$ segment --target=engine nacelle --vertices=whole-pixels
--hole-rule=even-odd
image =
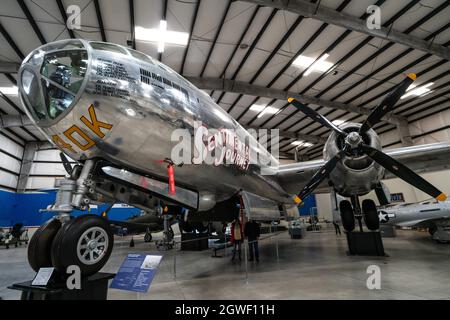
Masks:
[[[339,161],[335,168],[330,174],[329,178],[336,191],[343,196],[360,195],[366,194],[375,188],[384,175],[384,168],[382,167],[366,155],[360,153],[356,150],[351,150],[346,153],[343,159]],[[327,161],[333,157],[343,149],[345,143],[343,138],[333,131],[325,145],[324,152],[324,159]],[[376,149],[381,150],[381,145],[379,137],[374,130],[370,129],[361,137],[366,145]],[[347,133],[353,132],[357,132],[362,124],[349,123],[340,128]]]

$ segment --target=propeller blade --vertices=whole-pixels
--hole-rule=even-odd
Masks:
[[[382,101],[372,112],[368,117],[360,128],[359,132],[362,134],[366,132],[376,124],[388,113],[393,110],[394,106],[398,101],[405,93],[409,87],[417,78],[416,74],[411,73],[398,85],[388,94],[385,97]]]
[[[298,195],[294,197],[294,202],[298,205],[303,202],[303,199],[310,195],[331,172],[335,167],[346,151],[346,146],[345,148],[332,158],[319,169]]]
[[[369,146],[365,145],[361,145],[362,150],[366,152],[369,157],[398,177],[407,182],[418,189],[426,193],[435,198],[439,201],[446,201],[446,195],[410,169],[382,152]]]
[[[313,120],[318,122],[324,126],[327,127],[332,130],[341,135],[346,136],[347,134],[322,115],[311,108],[303,104],[297,100],[293,98],[288,98],[288,102],[295,106],[298,110],[302,112],[307,116]]]
[[[60,156],[61,160],[63,164],[64,168],[69,175],[71,175],[73,170],[71,165],[70,162],[65,155],[61,151]]]

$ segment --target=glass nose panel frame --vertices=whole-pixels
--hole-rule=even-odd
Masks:
[[[45,127],[50,126],[59,121],[60,117],[68,112],[78,100],[83,90],[89,70],[89,64],[90,52],[84,48],[88,47],[83,43],[74,45],[71,41],[62,42],[58,45],[53,44],[41,47],[32,52],[23,65],[19,74],[20,88],[20,96],[24,104],[33,116],[39,126]]]

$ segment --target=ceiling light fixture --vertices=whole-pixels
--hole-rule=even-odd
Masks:
[[[338,126],[338,127],[343,125],[347,123],[345,120],[337,119],[335,120],[333,120],[332,123],[337,126]]]
[[[296,141],[295,141],[290,144],[297,147],[303,146],[301,147],[312,147],[314,144],[300,140]]]
[[[11,86],[13,87],[0,87],[0,92],[4,94],[5,95],[18,95],[18,88],[15,86]]]
[[[181,45],[186,46],[188,43],[189,37],[189,33],[184,32],[168,31],[167,28],[167,20],[161,20],[159,28],[155,28],[149,29],[141,27],[135,27],[135,39],[137,40],[154,42],[158,43],[158,52],[160,53],[164,52],[165,46],[167,44]]]
[[[307,76],[313,72],[325,72],[329,70],[333,65],[334,64],[325,60],[329,57],[329,54],[323,54],[322,57],[317,60],[314,58],[309,57],[301,55],[296,59],[294,60],[293,64],[294,66],[307,68],[306,73],[305,71],[304,76]]]
[[[435,84],[431,82],[429,83],[421,86],[417,86],[413,84],[408,88],[406,93],[400,98],[403,99],[404,99],[410,96],[424,96],[432,92],[431,89],[428,88]]]
[[[257,105],[255,104],[251,106],[250,109],[251,111],[260,112],[263,110],[264,110],[265,106],[263,105]]]
[[[275,114],[279,109],[272,107],[266,107],[257,117],[257,118],[261,118],[262,117],[266,114]]]

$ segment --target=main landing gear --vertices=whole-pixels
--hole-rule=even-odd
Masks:
[[[340,210],[342,223],[346,233],[350,256],[351,255],[385,256],[385,254],[380,231],[379,230],[380,225],[375,203],[373,200],[367,199],[362,202],[362,208],[360,207],[358,196],[352,196],[351,201],[345,200],[340,202],[339,207]],[[369,232],[364,232],[362,222],[363,218]],[[354,231],[355,227],[355,220],[358,220],[359,231]]]
[[[55,217],[43,224],[34,234],[28,247],[28,260],[31,267],[37,272],[43,267],[53,267],[61,274],[66,274],[68,266],[77,265],[83,276],[88,276],[96,273],[107,263],[113,247],[113,233],[106,220],[96,215],[84,215],[75,218],[71,216],[73,209],[86,210],[90,200],[87,195],[92,192],[90,176],[94,165],[93,160],[87,160],[83,167],[75,167],[71,172],[71,178],[61,181],[55,205],[43,211],[56,213]]]
[[[339,205],[343,227],[348,232],[354,231],[355,227],[355,219],[358,220],[360,232],[363,232],[363,229],[361,220],[363,217],[366,227],[371,231],[377,231],[380,227],[378,215],[375,203],[373,200],[367,199],[362,202],[362,210],[359,206],[359,200],[357,196],[354,196],[352,199],[353,205],[350,201],[346,200],[341,201]]]

